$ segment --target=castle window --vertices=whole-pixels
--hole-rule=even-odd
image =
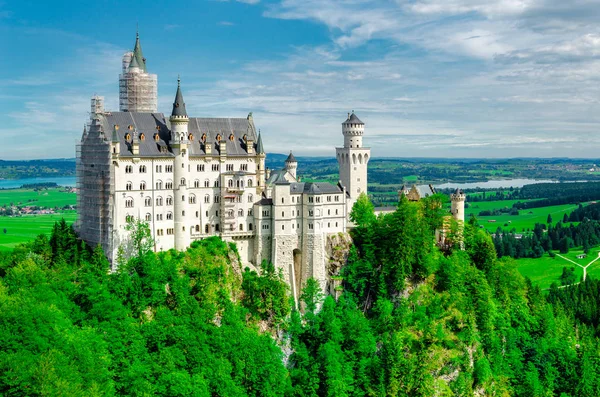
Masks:
[[[219,171],[219,164],[212,164],[212,171]]]
[[[134,217],[131,215],[126,215],[125,219],[127,223],[133,222],[134,221]]]
[[[208,194],[204,196],[204,203],[210,203],[210,197]]]
[[[196,218],[199,218],[199,211],[196,211]]]
[[[171,190],[173,189],[173,185],[172,181],[167,181],[165,184],[165,188]]]
[[[157,190],[161,190],[162,188],[162,180],[161,182],[160,180],[156,182],[156,188]]]
[[[151,215],[150,213],[146,213],[145,217],[145,221],[150,222],[151,220]]]
[[[125,173],[132,173],[133,171],[133,167],[131,165],[127,165],[125,168]]]
[[[139,137],[141,141],[145,141],[145,134],[141,133]]]
[[[243,231],[243,224],[240,224],[239,227],[239,231]]]
[[[126,185],[126,190],[131,191],[132,189],[132,184],[131,182],[127,182]]]
[[[338,210],[337,208],[335,214],[338,215]]]
[[[172,220],[173,218],[173,214],[170,212],[169,211],[166,215],[166,219],[168,220]]]
[[[246,164],[241,164],[240,167],[240,171],[247,171],[248,167],[248,165]]]
[[[232,133],[231,135],[230,133],[229,140],[233,142],[235,138],[234,134]]]
[[[140,190],[145,190],[146,188],[146,183],[142,181],[140,184]]]
[[[192,204],[196,204],[196,196],[194,195],[190,195],[189,198],[189,203]]]
[[[158,206],[162,206],[163,204],[163,198],[159,196],[159,197],[156,198],[156,205]]]
[[[205,168],[204,164],[198,164],[197,167],[197,171],[202,172],[206,169]]]
[[[125,207],[128,208],[132,208],[134,206],[134,202],[133,198],[130,197],[126,199],[125,203]]]
[[[320,196],[317,196],[316,198],[316,202],[319,203],[320,203],[321,199],[320,201]]]
[[[239,209],[238,211],[238,215],[239,217],[243,217],[244,215],[244,211],[243,209]]]
[[[247,184],[249,188],[252,188],[253,187],[253,183],[252,179],[248,179]]]
[[[204,133],[201,138],[201,140],[204,144],[206,141],[207,137],[206,133]]]
[[[335,195],[337,196],[334,196],[334,201],[338,202],[339,200],[339,196]]]
[[[128,132],[125,136],[125,140],[128,141],[132,140],[131,139],[131,136]]]
[[[220,134],[217,134],[216,139],[217,142],[220,142],[221,140],[222,139]]]
[[[160,165],[156,165],[156,173],[161,173],[162,171],[162,166]]]
[[[155,133],[154,135],[154,139],[157,143],[160,139],[160,137],[158,133]]]
[[[284,211],[282,211],[282,215],[280,216],[285,217],[285,215]]]
[[[219,203],[220,201],[220,196],[214,196],[214,203]]]
[[[309,223],[308,226],[310,230],[313,230],[314,227],[312,223]]]
[[[228,181],[228,187],[232,188],[233,186],[233,181],[234,180],[230,179]]]
[[[219,180],[215,180],[214,183],[214,187],[217,188],[219,187]]]
[[[252,231],[253,229],[253,224],[251,223],[249,223],[248,228],[249,231]]]
[[[314,197],[309,197],[309,203],[313,203],[314,201]]]
[[[328,229],[330,227],[330,223],[328,221],[327,227],[328,225]]]
[[[239,188],[243,188],[244,186],[244,181],[242,180],[238,180],[237,183],[237,187]]]
[[[335,226],[338,227],[338,222],[337,223],[336,221]]]
[[[209,224],[205,224],[205,233],[209,233],[210,229],[210,225]]]
[[[281,200],[282,204],[284,204],[284,200],[283,196]]]
[[[247,212],[248,216],[252,216],[253,214],[252,208],[249,208]]]
[[[173,198],[170,196],[169,195],[166,199],[166,205],[168,206],[172,206],[173,204]]]
[[[163,215],[161,214],[157,214],[156,216],[156,220],[158,221],[162,221],[163,219]]]
[[[168,172],[173,172],[173,166],[171,165],[166,165],[165,167],[165,171]]]
[[[328,215],[332,214],[331,213],[330,209],[329,211],[328,209]]]
[[[204,183],[204,187],[208,187],[206,188],[210,187],[210,181],[207,179],[205,179]]]
[[[185,211],[182,211],[182,216],[185,216]]]
[[[313,216],[314,214],[313,210],[309,210],[309,216]]]
[[[248,196],[248,202],[251,203],[253,202],[253,196],[254,195],[250,194]]]
[[[146,197],[145,200],[145,206],[147,207],[151,206],[152,202],[152,199],[150,197]]]
[[[191,141],[195,140],[194,139],[193,133],[192,135],[191,132],[188,136],[188,140]]]
[[[233,168],[233,164],[226,164],[226,171],[231,171],[235,170]]]
[[[293,230],[295,226],[292,222],[292,228]]]
[[[182,195],[182,202],[185,202],[185,197],[186,196]]]
[[[285,230],[285,225],[281,225],[282,230]]]
[[[331,196],[327,196],[327,202],[331,202]]]
[[[146,167],[145,165],[141,165],[139,168],[139,172],[142,173],[146,173]]]
[[[181,178],[180,181],[180,186],[184,186],[186,185],[186,181],[185,178]]]
[[[221,225],[217,224],[215,226],[215,231],[218,232],[220,231],[220,226]]]

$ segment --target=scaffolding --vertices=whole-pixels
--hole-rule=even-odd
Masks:
[[[133,58],[133,53],[129,52],[123,56],[122,67],[122,72],[119,76],[119,103],[120,111],[129,112],[136,112],[157,113],[157,75],[144,72],[142,68],[136,66],[130,67],[130,64]]]

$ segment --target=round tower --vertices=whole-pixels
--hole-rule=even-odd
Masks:
[[[362,148],[362,139],[364,132],[365,124],[354,114],[353,110],[352,113],[348,113],[348,119],[342,123],[342,130],[344,138],[344,147],[349,148]]]
[[[186,216],[188,204],[188,155],[188,125],[189,121],[180,87],[180,80],[178,77],[178,86],[171,116],[169,118],[171,126],[171,140],[170,145],[175,156],[174,161],[173,173],[174,193],[174,245],[176,250],[184,250],[189,246],[190,238],[190,230],[186,230]]]
[[[464,210],[465,206],[466,196],[463,191],[457,188],[455,192],[450,195],[451,203],[451,213],[455,220],[459,221],[464,223],[465,217]]]
[[[291,151],[288,157],[285,161],[285,169],[292,175],[294,179],[297,179],[297,165],[298,165],[297,161],[293,155]]]

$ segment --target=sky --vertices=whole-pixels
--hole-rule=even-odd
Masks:
[[[334,157],[334,147],[342,144],[341,124],[352,109],[366,125],[364,144],[372,148],[372,157],[599,157],[600,149],[600,0],[325,0],[85,1],[0,1],[0,160],[75,157],[75,146],[89,117],[89,98],[95,94],[105,96],[106,108],[118,111],[118,77],[123,53],[133,49],[137,24],[149,72],[158,74],[159,112],[170,113],[179,73],[188,112],[193,117],[244,117],[252,111],[256,126],[262,131],[266,152]]]

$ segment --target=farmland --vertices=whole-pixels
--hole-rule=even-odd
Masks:
[[[62,188],[36,190],[30,189],[22,189],[0,190],[0,206],[4,209],[8,208],[17,215],[11,216],[0,216],[0,251],[14,248],[17,244],[31,240],[41,233],[49,234],[55,222],[64,218],[69,225],[76,220],[76,211],[71,209],[63,209],[75,205],[77,195]],[[24,208],[35,207],[50,210],[54,213],[46,214],[25,214]]]

